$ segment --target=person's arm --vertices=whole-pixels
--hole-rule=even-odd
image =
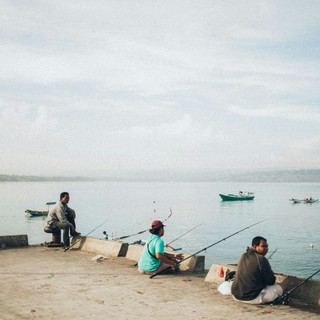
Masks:
[[[155,255],[158,260],[169,265],[174,268],[176,264],[175,260],[173,260],[173,254],[167,253],[164,252],[164,248],[165,246],[163,240],[159,238],[155,243]]]
[[[56,212],[56,214],[58,219],[61,223],[65,223],[69,225],[72,231],[74,231],[74,227],[67,219],[65,214],[64,209],[62,204],[61,204],[57,207]]]
[[[275,284],[276,277],[275,277],[274,273],[271,268],[269,261],[268,262],[267,258],[263,257],[261,260],[262,275],[266,285],[271,285]]]
[[[183,254],[179,253],[181,254],[174,254],[166,252],[164,254],[167,258],[172,259],[182,260],[183,258]]]
[[[169,265],[174,268],[175,266],[175,261],[170,259],[171,258],[166,257],[166,255],[164,254],[162,254],[158,252],[156,252],[156,258],[160,261]]]
[[[72,217],[73,217],[75,220],[76,216],[75,210],[67,206],[66,212]]]

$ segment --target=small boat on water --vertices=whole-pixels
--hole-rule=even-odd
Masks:
[[[303,201],[306,203],[314,203],[319,201],[319,199],[314,199],[311,197],[309,198],[305,198]]]
[[[48,210],[46,211],[34,210],[26,209],[25,212],[31,216],[34,217],[47,216],[48,214]]]
[[[253,200],[255,196],[254,197],[253,192],[243,192],[241,191],[237,194],[219,194],[220,198],[221,196],[222,201],[240,201],[249,200]]]
[[[294,198],[288,199],[294,203],[302,203],[300,202],[307,203],[314,203],[319,201],[319,199],[313,199],[311,196],[310,198],[298,199]]]
[[[291,201],[295,204],[296,203],[300,203],[304,201],[299,199],[293,198],[289,199]]]
[[[32,217],[37,217],[46,216],[48,215],[50,206],[56,204],[56,202],[47,202],[46,205],[48,206],[48,210],[42,210],[44,211],[38,210],[34,210],[26,209],[25,212],[26,213],[30,215]]]
[[[294,198],[288,199],[294,203],[314,203],[319,201],[319,199],[315,199],[311,197],[310,198],[298,199]]]

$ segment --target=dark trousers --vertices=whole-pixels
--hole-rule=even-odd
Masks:
[[[57,221],[54,226],[56,228],[62,229],[63,231],[63,241],[65,246],[69,246],[70,244],[69,232],[70,228],[68,223],[63,223],[59,221]]]
[[[70,214],[66,214],[66,217],[69,222],[76,228],[75,219]]]

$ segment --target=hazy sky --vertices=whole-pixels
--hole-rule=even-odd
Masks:
[[[50,1],[0,0],[1,9],[0,14],[0,128],[1,140],[0,173],[9,174],[54,175],[89,175],[126,174],[130,171],[198,172],[231,169],[290,168],[320,168],[320,1],[269,1],[230,1],[146,0]]]

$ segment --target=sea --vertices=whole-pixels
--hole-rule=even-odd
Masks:
[[[224,182],[109,182],[0,182],[0,235],[10,235],[27,234],[29,244],[40,244],[51,240],[51,235],[44,233],[43,229],[46,224],[46,218],[40,217],[32,218],[25,213],[26,209],[47,210],[46,202],[58,201],[61,192],[66,191],[70,193],[69,206],[76,211],[77,230],[85,236],[90,236],[103,239],[103,230],[113,239],[128,236],[123,241],[130,243],[141,240],[146,240],[149,236],[148,230],[153,220],[160,219],[166,225],[163,240],[175,248],[182,248],[180,252],[205,255],[205,265],[208,270],[213,263],[237,263],[240,256],[251,243],[252,238],[258,235],[265,237],[269,244],[268,257],[273,271],[303,278],[308,277],[320,268],[320,202],[310,204],[302,203],[293,204],[288,200],[292,197],[302,199],[306,197],[320,198],[320,183],[264,183]],[[255,192],[255,200],[249,201],[222,202],[218,193],[237,193],[241,191]],[[313,279],[320,279],[319,273]]]

